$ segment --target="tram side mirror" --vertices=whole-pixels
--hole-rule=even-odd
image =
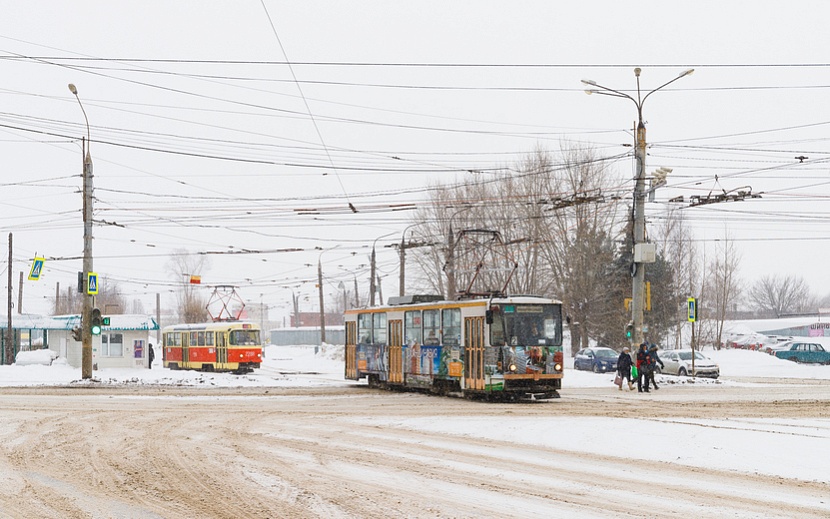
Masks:
[[[487,324],[492,324],[493,322],[493,311],[491,310],[486,310],[485,315],[485,320]]]

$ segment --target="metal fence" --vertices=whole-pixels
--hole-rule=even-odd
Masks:
[[[282,346],[291,345],[310,345],[319,346],[321,343],[321,333],[319,328],[281,328],[279,329],[273,329],[269,332],[272,345]],[[326,343],[341,345],[345,343],[345,331],[343,327],[335,327],[331,328],[326,326]]]

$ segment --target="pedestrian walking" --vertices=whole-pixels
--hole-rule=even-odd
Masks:
[[[154,350],[152,343],[148,343],[148,358],[149,360],[148,365],[148,369],[152,369],[152,365],[155,357]]]
[[[618,358],[617,365],[618,376],[620,377],[621,381],[618,389],[622,390],[622,384],[627,381],[629,390],[633,390],[634,388],[631,376],[632,359],[630,353],[630,349],[627,345],[622,351]]]
[[[656,367],[658,363],[661,368],[664,368],[664,363],[659,357],[658,352],[659,347],[652,343],[648,351],[650,369],[648,373],[648,377],[646,380],[646,390],[649,386],[649,382],[653,386],[655,390],[659,389],[656,383],[655,377]]]
[[[637,384],[638,392],[649,392],[647,370],[649,366],[649,359],[648,344],[644,341],[639,348],[636,359],[636,366],[638,370]],[[645,388],[643,383],[645,380]]]

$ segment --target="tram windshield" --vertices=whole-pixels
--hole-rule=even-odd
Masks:
[[[260,345],[260,334],[259,330],[232,330],[229,334],[229,344],[235,346],[256,345]]]
[[[528,346],[544,345],[553,346],[559,346],[562,342],[562,329],[561,306],[551,304],[510,304],[492,308],[493,316],[493,321],[491,325],[491,344],[495,346],[508,345],[515,346],[519,345]]]

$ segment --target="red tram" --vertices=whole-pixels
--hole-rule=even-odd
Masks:
[[[185,369],[218,372],[248,373],[259,367],[262,361],[262,346],[259,326],[253,323],[232,321],[220,321],[211,323],[193,324],[181,324],[165,327],[163,331],[163,366],[172,369]]]
[[[441,394],[458,394],[468,397],[514,400],[558,397],[563,375],[562,326],[561,301],[531,296],[497,297],[442,302],[438,296],[403,296],[390,299],[389,306],[350,310],[346,312],[345,378],[357,380],[366,378],[370,386],[394,388],[419,388]]]

